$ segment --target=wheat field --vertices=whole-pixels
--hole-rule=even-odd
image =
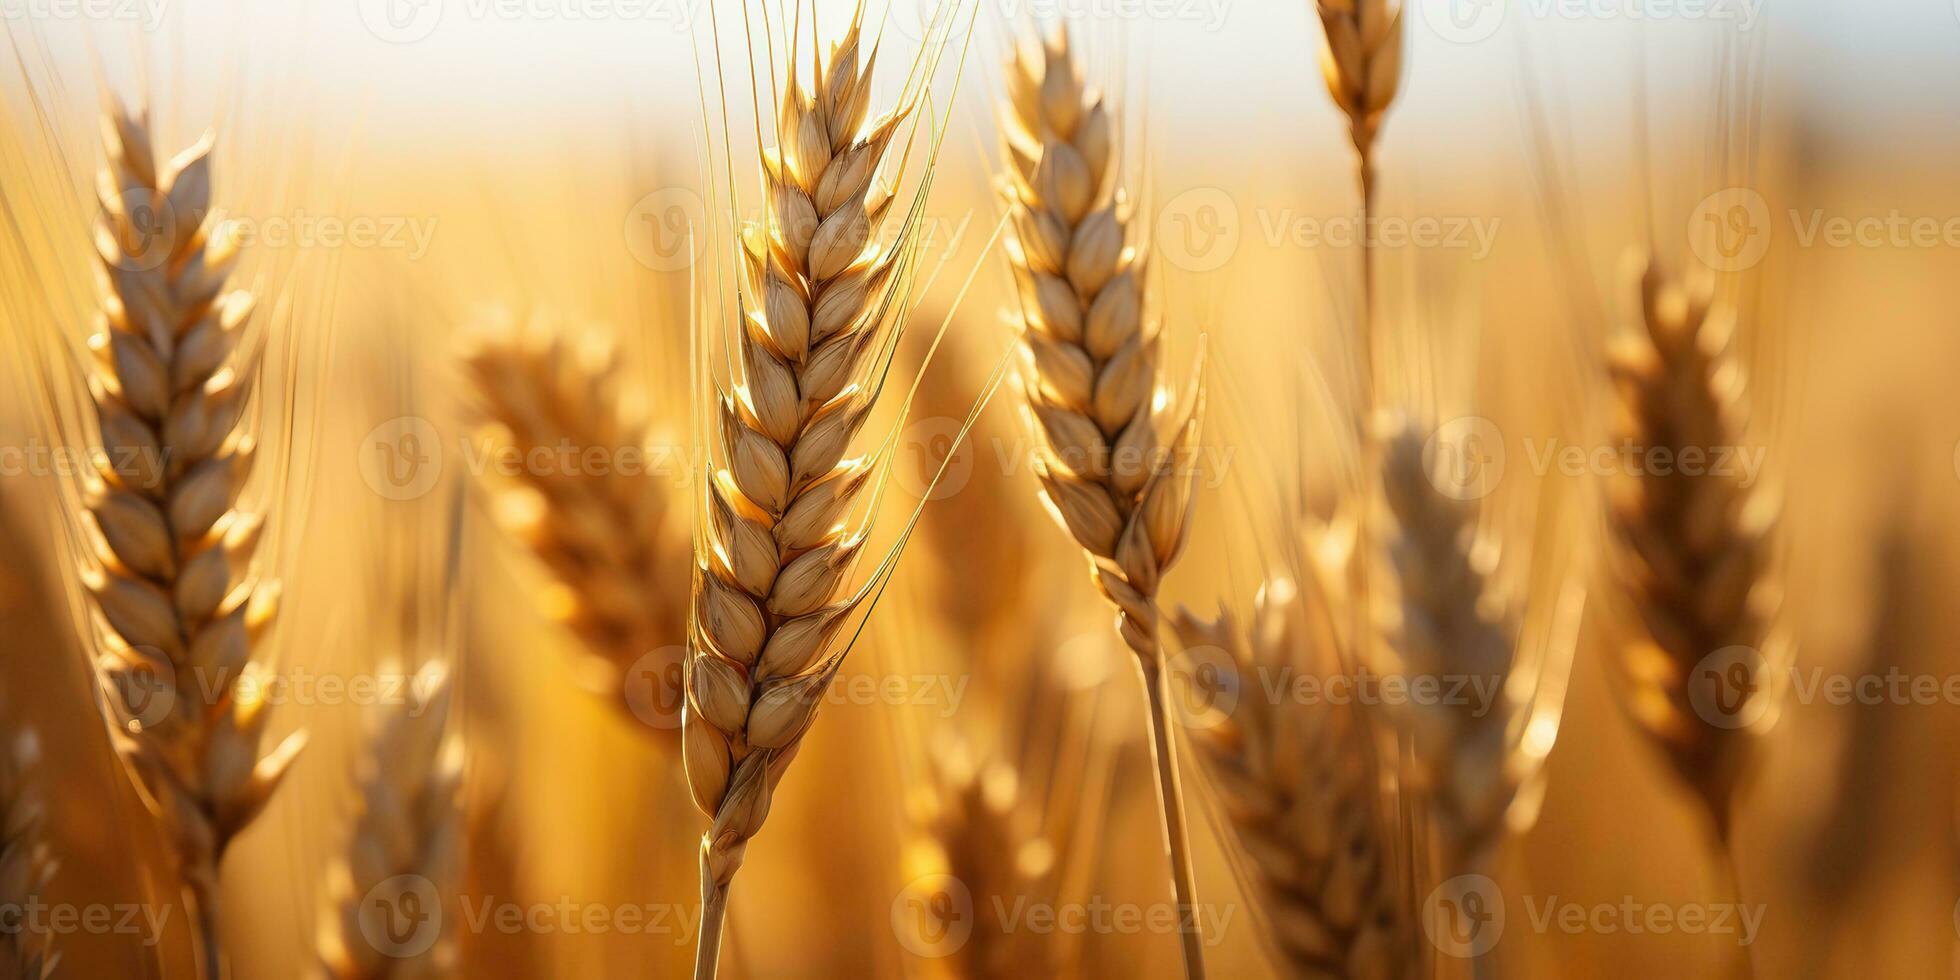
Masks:
[[[1960,272],[1959,8],[1946,1],[1366,0],[23,0],[0,4],[0,702],[0,976],[39,977],[1833,977],[1960,974],[1960,622],[1934,595],[1960,580],[1960,415],[1950,283]]]

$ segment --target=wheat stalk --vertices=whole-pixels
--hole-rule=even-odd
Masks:
[[[1375,145],[1385,114],[1399,91],[1403,55],[1401,0],[1317,0],[1316,6],[1323,28],[1321,59],[1323,77],[1333,103],[1348,116],[1350,137],[1356,153],[1357,175],[1361,200],[1363,282],[1360,348],[1363,418],[1372,418],[1379,407],[1375,402],[1376,371],[1373,305],[1374,251],[1371,223],[1376,195]]]
[[[1723,851],[1727,849],[1731,812],[1753,745],[1776,721],[1782,688],[1768,664],[1774,662],[1772,628],[1781,598],[1770,572],[1770,541],[1776,518],[1773,502],[1747,485],[1742,475],[1712,467],[1703,475],[1643,470],[1613,485],[1608,514],[1617,583],[1637,619],[1635,634],[1618,649],[1629,711],[1707,808]],[[1650,262],[1640,278],[1644,330],[1614,346],[1609,366],[1620,398],[1614,442],[1670,450],[1678,460],[1685,449],[1713,453],[1741,443],[1744,377],[1729,348],[1735,321],[1715,305],[1711,283],[1684,290]],[[1756,652],[1756,662],[1736,661],[1753,675],[1728,699],[1724,671],[1705,669],[1704,659],[1734,647]]]
[[[1248,636],[1225,615],[1207,621],[1181,609],[1172,624],[1189,656],[1199,651],[1228,671],[1216,687],[1235,696],[1229,708],[1191,727],[1192,738],[1245,858],[1239,866],[1251,878],[1289,976],[1399,978],[1411,975],[1410,934],[1380,807],[1380,776],[1364,721],[1352,706],[1287,704],[1267,697],[1264,685],[1276,677],[1290,683],[1296,672],[1312,671],[1340,640],[1332,622],[1319,618],[1296,582],[1280,576],[1262,588]]]
[[[102,623],[100,661],[107,705],[119,749],[176,849],[184,880],[193,897],[204,973],[220,975],[218,867],[227,845],[266,803],[305,741],[299,732],[268,754],[259,749],[270,711],[258,696],[251,654],[276,613],[278,589],[254,576],[253,557],[263,519],[236,506],[253,460],[253,440],[240,428],[258,366],[257,349],[239,344],[254,304],[244,291],[224,291],[238,248],[211,211],[210,136],[161,166],[153,153],[146,116],[115,108],[104,128],[109,161],[98,182],[104,210],[96,239],[107,286],[99,332],[90,341],[98,360],[91,384],[102,446],[86,504],[93,558],[82,574]]]
[[[45,814],[40,798],[28,783],[40,761],[39,738],[31,731],[23,731],[15,738],[10,751],[0,755],[0,976],[22,980],[39,980],[52,975],[61,957],[36,947],[34,937],[24,917],[27,906],[38,899],[57,869],[41,836]]]
[[[568,465],[524,466],[513,480],[495,489],[494,511],[501,525],[535,554],[555,580],[542,602],[549,615],[576,634],[588,655],[581,672],[592,689],[606,692],[655,732],[677,732],[679,704],[637,704],[626,699],[630,671],[653,670],[661,680],[656,691],[679,690],[664,680],[680,670],[687,612],[687,597],[670,580],[687,567],[686,539],[669,526],[674,500],[658,476],[626,463],[621,450],[645,450],[646,423],[627,404],[615,348],[596,337],[576,338],[552,329],[486,331],[464,357],[478,400],[495,430],[493,441],[532,459],[539,451]],[[607,465],[596,469],[577,462],[594,450],[608,452]]]
[[[459,795],[462,772],[461,741],[447,732],[453,686],[442,662],[430,662],[411,679],[409,695],[373,721],[356,773],[358,809],[345,852],[329,870],[329,892],[317,942],[323,975],[340,980],[453,976],[457,964],[454,932],[443,928],[444,909],[419,909],[418,927],[434,922],[435,936],[412,932],[402,947],[389,946],[388,919],[398,911],[390,905],[414,894],[416,902],[433,893],[445,904],[455,893],[462,857],[463,835]]]
[[[904,212],[895,242],[881,245],[879,232],[895,200],[897,176],[880,174],[896,136],[924,94],[933,58],[916,68],[898,108],[869,119],[875,49],[863,56],[860,6],[847,30],[814,65],[812,89],[805,91],[793,47],[779,104],[778,146],[761,154],[767,201],[763,222],[740,236],[745,279],[739,320],[722,350],[737,349],[743,384],[716,382],[713,425],[722,464],[704,477],[702,508],[696,522],[694,597],[687,658],[683,748],[692,797],[712,822],[701,843],[702,907],[696,976],[715,975],[728,893],[747,847],[767,816],[774,785],[793,757],[850,645],[835,643],[847,621],[889,571],[905,538],[888,550],[871,582],[855,591],[843,588],[866,543],[877,494],[865,490],[883,485],[882,451],[846,458],[884,388],[906,311],[922,195]],[[846,521],[863,506],[862,521]]]
[[[1187,977],[1203,976],[1202,947],[1175,756],[1168,730],[1156,597],[1161,579],[1184,545],[1191,501],[1191,475],[1170,464],[1195,443],[1199,401],[1166,447],[1158,433],[1160,336],[1143,318],[1144,255],[1125,233],[1129,209],[1114,185],[1116,146],[1111,112],[1099,94],[1088,91],[1063,34],[1035,48],[1021,45],[1008,69],[1007,143],[1011,160],[1009,204],[1015,235],[1007,250],[1020,292],[1021,333],[1031,367],[1025,386],[1029,408],[1047,444],[1034,469],[1053,512],[1090,556],[1095,582],[1118,610],[1118,631],[1134,653],[1148,697],[1159,792]]]

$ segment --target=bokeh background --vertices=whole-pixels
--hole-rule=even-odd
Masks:
[[[5,6],[3,177],[9,377],[0,434],[14,448],[47,439],[33,375],[52,335],[85,330],[94,293],[86,247],[104,94],[149,102],[165,147],[218,131],[218,201],[243,216],[314,237],[251,250],[242,276],[278,303],[296,420],[275,558],[289,597],[274,663],[302,675],[355,674],[445,649],[460,660],[470,761],[471,895],[529,906],[667,909],[672,929],[594,935],[559,913],[542,928],[465,935],[467,976],[679,976],[691,958],[698,814],[660,741],[580,689],[565,665],[570,641],[534,611],[538,571],[491,527],[457,444],[471,431],[453,352],[487,318],[545,313],[616,338],[667,445],[687,451],[690,311],[714,309],[715,229],[732,152],[740,198],[752,202],[754,143],[741,4],[315,0],[291,5],[162,0],[101,11],[27,2]],[[1786,505],[1784,570],[1800,668],[1852,676],[1960,674],[1953,609],[1960,404],[1948,379],[1960,352],[1952,301],[1960,236],[1805,239],[1811,220],[1960,219],[1960,10],[1946,0],[1687,5],[1409,2],[1405,86],[1381,142],[1382,214],[1462,230],[1440,246],[1385,249],[1377,301],[1394,330],[1461,339],[1399,351],[1406,387],[1493,422],[1514,488],[1553,478],[1530,462],[1547,441],[1600,439],[1599,344],[1631,323],[1626,256],[1647,246],[1679,268],[1709,260],[1695,236],[1741,201],[1765,247],[1739,274],[1752,300],[1753,441]],[[1346,126],[1321,89],[1316,18],[1305,1],[979,2],[933,90],[944,137],[926,225],[939,236],[903,363],[915,365],[941,322],[950,326],[901,441],[886,525],[901,524],[1010,340],[1007,268],[993,237],[1001,67],[1015,31],[1063,14],[1122,114],[1127,179],[1155,249],[1151,295],[1180,371],[1203,349],[1216,401],[1193,546],[1165,586],[1171,602],[1248,604],[1276,487],[1328,504],[1343,492],[1339,431],[1353,391],[1347,332],[1358,298],[1358,252],[1328,235],[1356,209]],[[725,962],[731,976],[933,975],[893,918],[913,875],[932,759],[953,741],[1053,777],[1032,820],[1066,831],[1071,901],[1166,903],[1135,686],[1078,555],[1036,503],[1025,426],[1004,390],[939,489],[841,684],[784,785],[735,896]],[[1737,862],[1745,894],[1766,913],[1752,949],[1761,976],[1938,975],[1956,946],[1955,705],[1798,701],[1776,729],[1767,766],[1741,809]],[[1505,976],[1717,975],[1731,961],[1733,937],[1531,928],[1532,906],[1721,902],[1693,809],[1614,703],[1606,659],[1612,622],[1596,610],[1583,636],[1540,821],[1499,863],[1509,927],[1496,952]],[[173,887],[154,832],[113,766],[79,641],[55,477],[8,470],[0,596],[8,720],[40,732],[62,903],[166,902]],[[227,860],[227,911],[239,978],[289,976],[310,968],[325,864],[342,842],[364,706],[296,698],[274,724],[313,733],[301,768]],[[1271,975],[1254,916],[1203,803],[1195,824],[1203,900],[1233,914],[1213,936],[1216,976]],[[159,937],[79,936],[61,943],[70,976],[177,975],[188,966],[181,920]],[[427,418],[451,451],[422,495],[381,493],[363,461],[388,421]],[[1174,935],[1110,930],[1073,937],[1083,975],[1174,975]],[[872,0],[868,20],[885,26],[878,98],[891,98],[922,39],[917,4]],[[1594,526],[1553,526],[1585,575]],[[373,241],[327,241],[331,219],[373,229]],[[818,22],[835,31],[851,5],[820,0]]]

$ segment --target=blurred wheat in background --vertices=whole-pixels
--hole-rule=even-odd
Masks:
[[[1960,447],[1949,283],[1960,270],[1959,10],[1948,2],[1478,3],[1465,0],[628,0],[21,3],[0,4],[0,332],[0,975],[24,977],[1807,977],[1960,975],[1960,667],[1951,656]]]

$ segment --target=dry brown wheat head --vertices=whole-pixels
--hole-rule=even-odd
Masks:
[[[377,907],[377,899],[425,901],[432,895],[445,905],[453,899],[460,874],[463,838],[459,796],[462,773],[461,743],[448,726],[453,688],[444,664],[431,661],[411,679],[409,695],[370,722],[368,740],[356,770],[357,810],[345,852],[328,871],[328,891],[318,942],[323,974],[331,978],[436,978],[456,975],[455,910],[433,908],[436,935],[415,935],[400,947],[389,944],[394,934],[374,928],[373,915],[394,913],[393,907]]]
[[[856,20],[815,67],[813,89],[806,93],[794,61],[780,103],[779,146],[762,154],[768,200],[762,225],[748,229],[741,243],[746,272],[739,322],[729,324],[729,346],[739,348],[741,383],[716,381],[713,426],[720,464],[707,476],[697,533],[683,740],[687,774],[696,804],[713,819],[702,846],[704,891],[725,890],[767,814],[774,784],[794,755],[844,654],[833,642],[868,592],[845,585],[865,543],[865,529],[846,520],[880,481],[879,452],[847,456],[882,391],[903,318],[917,212],[907,208],[895,243],[882,243],[880,229],[895,200],[896,175],[879,173],[900,128],[913,114],[915,89],[891,112],[869,119],[873,53],[864,57]]]
[[[1323,26],[1324,44],[1321,51],[1323,77],[1335,104],[1349,116],[1351,137],[1365,170],[1370,164],[1372,149],[1384,116],[1399,89],[1403,52],[1401,0],[1317,0],[1317,10]]]
[[[1365,721],[1352,706],[1294,703],[1267,697],[1268,685],[1327,670],[1341,659],[1329,648],[1340,641],[1338,628],[1292,579],[1279,576],[1262,588],[1248,633],[1240,631],[1228,615],[1207,621],[1181,608],[1172,622],[1188,657],[1198,651],[1230,672],[1218,685],[1236,694],[1228,710],[1220,709],[1188,729],[1244,857],[1237,865],[1250,879],[1288,976],[1397,978],[1409,975],[1411,934],[1393,859],[1394,841],[1383,818],[1380,774]]]
[[[1722,833],[1753,742],[1776,721],[1781,693],[1773,628],[1781,597],[1771,573],[1771,540],[1776,518],[1774,502],[1735,474],[1712,467],[1703,475],[1643,471],[1618,480],[1609,490],[1608,523],[1614,547],[1611,568],[1637,622],[1618,651],[1630,713],[1708,806]],[[1644,329],[1612,348],[1609,365],[1619,398],[1613,442],[1643,447],[1714,453],[1741,445],[1745,378],[1729,346],[1735,330],[1732,316],[1715,304],[1712,281],[1684,288],[1650,261],[1639,279]],[[1746,674],[1738,683],[1728,675],[1737,669]]]
[[[673,524],[672,513],[684,504],[658,474],[623,464],[622,451],[648,451],[646,423],[629,403],[616,350],[602,338],[534,325],[484,332],[465,356],[477,399],[490,423],[494,445],[511,447],[529,460],[537,453],[566,464],[524,465],[516,478],[491,488],[498,523],[536,555],[555,580],[542,601],[547,613],[579,637],[589,657],[580,672],[588,687],[603,692],[659,734],[679,731],[679,705],[628,703],[628,671],[653,670],[663,679],[657,690],[679,690],[679,685],[663,683],[671,670],[678,680],[686,631],[687,593],[677,586],[689,567],[686,535]],[[590,467],[579,461],[595,450],[607,454],[607,466]]]
[[[102,446],[87,503],[94,562],[83,574],[101,620],[100,672],[118,746],[174,842],[203,918],[215,916],[216,867],[226,845],[264,806],[304,742],[299,732],[268,754],[260,749],[270,707],[254,694],[252,652],[275,614],[279,590],[256,576],[253,558],[263,518],[239,509],[239,495],[251,469],[254,445],[241,427],[258,365],[256,348],[239,344],[254,304],[249,294],[224,288],[239,253],[211,208],[210,136],[167,163],[155,157],[145,116],[115,109],[103,128],[109,161],[99,180],[103,219],[95,238],[107,287],[98,333],[90,339],[97,361],[91,384]]]
[[[1087,91],[1064,34],[1034,49],[1023,45],[1008,70],[1008,150],[1012,162],[1009,206],[1015,234],[1007,249],[1019,290],[1022,335],[1031,367],[1024,381],[1030,410],[1045,440],[1045,452],[1035,465],[1046,499],[1073,537],[1093,557],[1097,584],[1118,608],[1123,639],[1141,656],[1154,658],[1158,650],[1156,597],[1162,576],[1183,547],[1192,499],[1190,476],[1165,463],[1196,442],[1196,406],[1166,446],[1159,434],[1161,336],[1144,317],[1144,252],[1125,232],[1129,208],[1115,186],[1115,140],[1110,109],[1098,93]]]

